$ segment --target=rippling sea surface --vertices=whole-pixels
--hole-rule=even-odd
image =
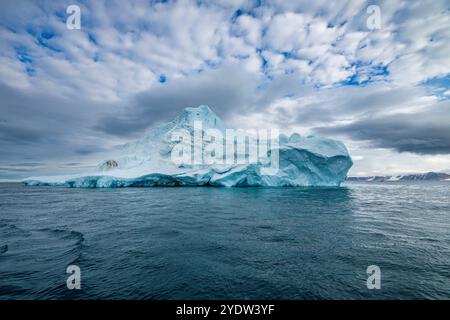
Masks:
[[[310,189],[306,188],[224,188],[201,187],[179,188],[79,189],[56,187],[26,187],[20,184],[0,184],[0,299],[424,299],[450,299],[450,183],[349,183],[341,188]],[[67,290],[66,267],[76,263],[81,269],[81,290]],[[381,290],[368,290],[366,284],[367,277],[366,269],[371,264],[381,268]]]

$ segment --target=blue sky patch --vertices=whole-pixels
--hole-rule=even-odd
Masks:
[[[445,75],[447,76],[442,77],[438,77],[430,79],[422,83],[427,87],[427,88],[430,94],[436,95],[440,100],[446,100],[450,99],[450,74]]]
[[[383,80],[389,75],[389,71],[387,66],[379,65],[364,64],[360,62],[356,62],[358,63],[353,63],[350,68],[356,67],[356,71],[353,75],[346,80],[340,84],[346,85],[350,85],[363,86],[373,82]]]

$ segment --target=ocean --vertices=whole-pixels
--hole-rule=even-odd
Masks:
[[[73,189],[61,187],[27,187],[17,183],[0,183],[0,299],[450,299],[450,182],[429,182],[415,183],[395,182],[389,183],[347,183],[341,188],[226,188],[198,187],[99,189]],[[77,265],[81,271],[81,289],[69,290],[65,282],[70,275],[65,271],[69,265]],[[381,270],[380,289],[367,289],[367,267],[377,265]]]

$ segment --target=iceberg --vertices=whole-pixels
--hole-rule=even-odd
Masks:
[[[238,136],[228,139],[230,130],[226,129],[221,119],[207,106],[185,108],[181,114],[172,121],[149,130],[142,139],[121,146],[116,154],[101,162],[93,172],[66,176],[33,177],[23,180],[26,185],[35,186],[64,186],[76,188],[105,188],[171,186],[261,187],[330,186],[339,186],[347,178],[347,174],[353,163],[344,144],[339,141],[312,136],[304,137],[294,132],[290,137],[281,134],[260,135],[261,131],[248,133],[242,139]]]

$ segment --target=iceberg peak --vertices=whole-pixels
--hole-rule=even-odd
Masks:
[[[176,118],[175,123],[180,127],[189,127],[194,128],[194,122],[197,121],[202,122],[203,128],[215,128],[223,130],[224,126],[221,119],[206,105],[201,105],[197,107],[188,107],[184,109],[180,115]]]

